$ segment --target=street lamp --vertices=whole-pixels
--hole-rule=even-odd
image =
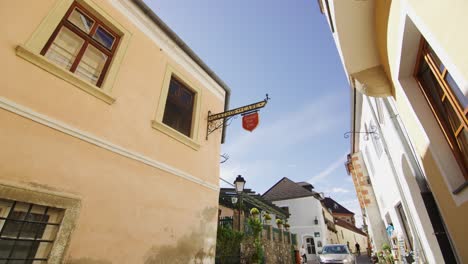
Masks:
[[[242,193],[244,189],[245,183],[246,182],[244,178],[240,175],[238,175],[234,182],[236,191],[238,193]]]
[[[241,175],[238,175],[234,182],[236,191],[238,194],[239,198],[239,202],[238,207],[239,205],[238,223],[239,233],[241,230],[241,218],[242,200],[242,192],[243,192],[246,181],[245,180]]]

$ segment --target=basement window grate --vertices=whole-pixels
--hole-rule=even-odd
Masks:
[[[51,207],[34,204],[8,200],[0,199],[0,264],[44,264],[48,261],[51,249],[56,238],[63,216],[64,210]]]

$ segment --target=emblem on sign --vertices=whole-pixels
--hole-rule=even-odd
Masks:
[[[242,124],[243,128],[251,132],[256,128],[259,122],[259,117],[258,112],[253,112],[255,113],[248,114],[243,116],[242,120]]]
[[[258,113],[259,109],[265,107],[270,98],[267,93],[264,100],[248,105],[237,108],[219,113],[215,114],[211,114],[211,111],[208,111],[207,121],[207,127],[206,140],[208,140],[208,135],[220,128],[225,129],[230,123],[231,119],[242,113],[243,117],[242,124],[243,128],[251,132],[256,128],[259,122],[259,117]],[[224,133],[223,136],[224,139]]]

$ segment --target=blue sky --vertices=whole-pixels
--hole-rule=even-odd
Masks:
[[[221,177],[231,183],[239,173],[247,180],[246,187],[262,194],[284,176],[294,181],[308,181],[315,186],[316,191],[332,197],[357,214],[360,212],[351,178],[346,173],[344,165],[345,157],[349,150],[349,141],[342,136],[350,128],[350,90],[325,16],[321,14],[316,0],[254,0],[221,1],[217,0],[145,0],[155,13],[184,40],[199,57],[228,84],[232,91],[230,108],[234,108],[264,99],[266,92],[272,99],[265,108],[260,111],[260,123],[256,130],[249,132],[242,129],[240,116],[228,127],[226,143],[222,147],[222,152],[229,155],[230,159],[221,166]]]

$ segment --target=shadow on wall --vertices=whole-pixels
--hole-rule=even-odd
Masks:
[[[207,260],[214,259],[215,255],[216,237],[216,228],[215,219],[218,208],[216,207],[209,208],[205,208],[201,214],[199,226],[197,229],[186,235],[178,239],[175,245],[154,246],[150,248],[146,255],[144,264],[184,264],[193,262],[196,263],[202,263]]]

